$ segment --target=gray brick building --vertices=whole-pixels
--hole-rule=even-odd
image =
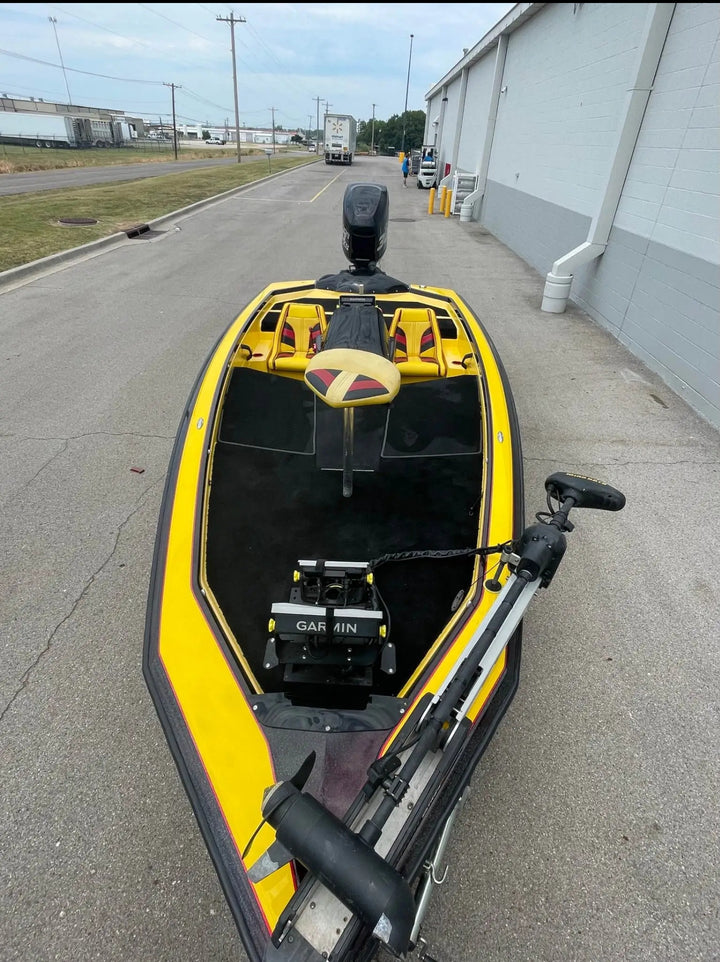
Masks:
[[[720,426],[720,3],[520,3],[466,54],[427,95],[426,143],[436,143],[443,186],[455,190],[453,213],[479,222],[539,273],[538,308],[561,313],[570,299],[624,344],[705,419]]]

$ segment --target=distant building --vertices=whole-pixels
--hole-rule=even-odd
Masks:
[[[189,140],[203,140],[203,131],[207,131],[210,137],[216,137],[224,140],[229,144],[236,144],[236,130],[234,125],[219,126],[215,125],[196,125],[182,124],[177,126],[179,135]],[[273,143],[273,128],[255,128],[241,127],[239,131],[241,144],[268,145]],[[299,134],[297,130],[280,130],[276,129],[274,133],[274,141],[277,146],[287,146],[295,135]]]

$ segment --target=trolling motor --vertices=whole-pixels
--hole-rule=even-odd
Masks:
[[[612,511],[618,511],[625,506],[625,495],[603,482],[579,475],[557,472],[546,479],[545,486],[548,498],[548,513],[537,514],[538,523],[527,528],[520,539],[518,550],[520,560],[516,568],[517,575],[531,581],[540,576],[542,587],[548,587],[566,550],[565,532],[571,532],[574,527],[568,520],[568,514],[573,507],[581,507]],[[561,506],[554,511],[551,503],[554,498]]]
[[[573,507],[591,508],[600,510],[617,511],[623,508],[626,500],[623,494],[606,483],[576,474],[557,472],[547,478],[545,484],[548,502],[548,511],[536,514],[537,523],[526,528],[517,544],[508,544],[502,554],[500,568],[493,578],[486,581],[486,587],[493,591],[500,591],[500,574],[506,565],[519,576],[530,581],[540,577],[540,587],[548,587],[566,550],[565,533],[573,530],[574,526],[568,519],[568,514]],[[554,510],[552,500],[559,502],[560,507]]]
[[[614,487],[581,475],[557,472],[545,480],[549,512],[536,514],[537,523],[528,527],[514,547],[509,566],[512,573],[497,600],[474,633],[449,675],[426,701],[413,728],[370,767],[364,793],[367,800],[380,793],[377,804],[367,810],[367,818],[357,832],[302,790],[315,758],[309,757],[296,777],[268,788],[262,806],[263,819],[276,829],[276,840],[250,869],[249,878],[257,882],[294,857],[372,932],[397,957],[404,957],[413,945],[426,897],[417,906],[407,880],[375,850],[388,821],[411,789],[417,798],[432,781],[432,767],[426,764],[433,754],[442,753],[461,730],[466,713],[491,672],[537,589],[549,585],[566,550],[566,533],[574,529],[567,517],[573,506],[618,512],[625,504],[625,496]],[[281,916],[263,962],[319,962],[333,953],[323,946],[334,943],[331,931],[341,932],[339,917],[328,914],[327,926],[304,926],[304,912],[317,908],[315,900],[307,904],[298,891]],[[324,940],[319,948],[309,941],[309,932],[321,933]]]

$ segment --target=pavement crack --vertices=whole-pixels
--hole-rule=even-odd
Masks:
[[[143,506],[152,490],[165,484],[165,475],[150,484],[140,496],[135,506],[117,528],[112,546],[106,558],[90,576],[72,605],[70,610],[51,630],[45,644],[29,667],[24,672],[17,688],[0,713],[0,724],[27,685],[34,672],[51,649],[55,638],[60,630],[74,615],[77,609],[98,577],[111,561],[117,549],[120,538],[126,526]]]
[[[176,435],[169,435],[145,434],[137,432],[117,432],[96,431],[92,432],[87,432],[76,435],[64,436],[41,436],[27,435],[20,438],[21,440],[48,441],[61,441],[66,443],[87,438],[97,437],[120,438],[124,437],[163,440],[174,440]],[[18,439],[20,436],[13,434],[1,435],[1,437]]]
[[[70,443],[69,439],[59,439],[50,439],[53,440],[58,440],[62,441],[62,445],[60,449],[53,454],[42,464],[31,478],[27,481],[26,486],[29,486],[46,469],[49,465],[66,451]],[[34,440],[41,440],[39,439],[31,439]]]

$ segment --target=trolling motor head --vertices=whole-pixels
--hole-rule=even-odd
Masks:
[[[625,506],[626,500],[624,494],[607,483],[578,474],[557,471],[546,479],[545,486],[548,498],[548,513],[536,515],[538,523],[529,527],[523,532],[518,545],[519,560],[515,573],[529,581],[540,576],[542,587],[547,587],[555,573],[566,548],[565,532],[573,531],[574,525],[567,519],[571,508],[586,508],[608,511],[619,511]],[[553,508],[552,499],[559,503],[559,507]]]
[[[386,251],[389,210],[388,192],[386,186],[372,183],[357,183],[349,185],[346,189],[343,201],[343,233],[342,242],[343,252],[355,268],[373,270]]]
[[[621,510],[625,506],[626,500],[624,494],[608,484],[604,482],[578,474],[562,472],[557,472],[546,478],[545,487],[549,497],[557,499],[562,505],[571,498],[574,507],[580,507],[611,511]]]

